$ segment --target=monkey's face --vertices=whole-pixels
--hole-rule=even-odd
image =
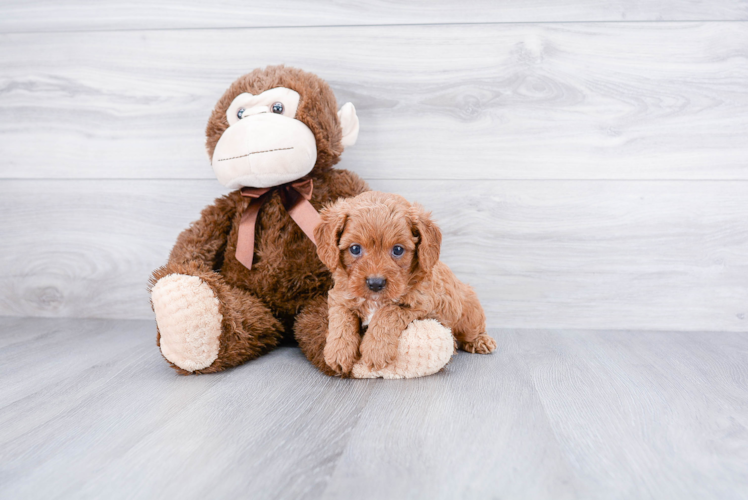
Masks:
[[[311,171],[316,162],[317,152],[314,134],[304,123],[295,118],[301,95],[285,87],[277,87],[255,95],[243,93],[234,98],[226,113],[229,126],[218,141],[212,159],[212,165],[219,181],[228,188],[235,189],[245,186],[260,187],[269,187],[299,179]]]
[[[347,103],[338,112],[335,97],[328,85],[317,76],[297,69],[280,66],[270,66],[264,69],[258,69],[237,79],[219,100],[208,122],[206,144],[213,168],[220,182],[231,189],[246,187],[270,187],[300,179],[314,170],[321,172],[331,168],[338,160],[344,148],[355,143],[358,133],[358,120],[353,104]]]

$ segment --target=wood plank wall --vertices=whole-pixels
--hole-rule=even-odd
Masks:
[[[145,287],[149,271],[163,263],[178,233],[224,190],[215,180],[204,150],[203,128],[215,101],[236,76],[261,65],[284,63],[315,72],[332,84],[340,103],[353,101],[361,119],[360,142],[345,153],[340,166],[360,173],[376,189],[398,192],[431,208],[444,231],[443,259],[479,292],[493,327],[706,330],[748,331],[748,3],[739,0],[657,1],[368,2],[236,1],[85,2],[17,1],[0,5],[0,315],[129,318],[152,318]]]

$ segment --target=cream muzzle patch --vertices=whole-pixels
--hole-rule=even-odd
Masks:
[[[315,136],[306,125],[295,118],[300,97],[297,92],[284,88],[274,88],[256,96],[246,93],[237,96],[227,110],[227,119],[230,126],[223,134],[216,146],[211,163],[219,182],[232,190],[247,186],[254,187],[271,187],[301,178],[313,169],[317,155]]]
[[[255,95],[243,93],[234,98],[226,113],[229,126],[216,145],[211,164],[220,183],[231,189],[246,187],[262,188],[276,186],[302,178],[313,169],[317,158],[316,140],[311,130],[302,122],[295,119],[301,96],[290,88],[278,87]],[[342,145],[346,147],[355,143],[358,135],[359,123],[352,103],[346,103],[338,113],[342,132]]]

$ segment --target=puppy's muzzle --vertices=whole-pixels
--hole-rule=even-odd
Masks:
[[[367,286],[371,291],[378,292],[385,288],[386,284],[386,279],[381,277],[368,277],[366,281]]]

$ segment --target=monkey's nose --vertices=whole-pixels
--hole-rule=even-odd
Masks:
[[[379,277],[371,277],[366,279],[367,287],[371,290],[375,292],[381,291],[386,285],[386,279]]]

